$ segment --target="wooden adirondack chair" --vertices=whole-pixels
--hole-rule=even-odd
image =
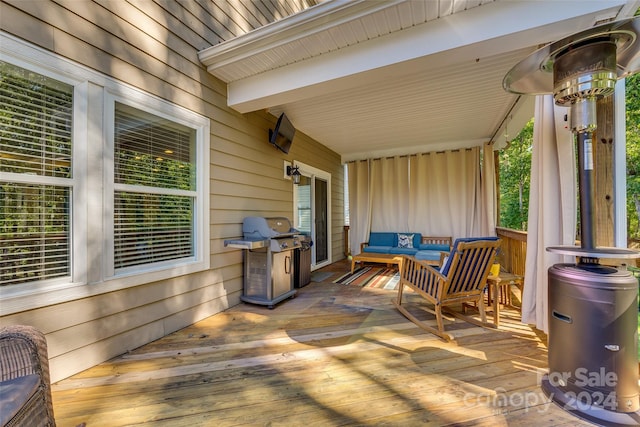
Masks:
[[[498,238],[490,237],[483,238],[462,238],[456,240],[449,256],[444,262],[440,268],[429,265],[425,262],[408,257],[403,261],[397,299],[392,302],[402,314],[422,328],[448,341],[452,341],[453,337],[444,331],[443,312],[477,325],[487,327],[496,327],[487,322],[484,305],[484,293],[490,268],[494,260],[501,242]],[[408,286],[434,306],[434,309],[424,308],[436,316],[437,329],[420,320],[408,311],[402,304],[404,286]],[[450,305],[459,305],[468,306],[472,303],[478,307],[481,321],[466,315],[462,312],[451,310]]]

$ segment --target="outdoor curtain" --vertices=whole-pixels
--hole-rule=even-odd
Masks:
[[[497,205],[497,191],[495,167],[495,157],[492,143],[486,143],[483,149],[482,173],[481,178],[482,189],[481,190],[482,209],[480,213],[480,235],[485,236],[494,235],[498,216]]]
[[[371,225],[371,201],[369,185],[370,179],[370,175],[369,160],[358,161],[347,163],[349,201],[349,245],[353,255],[360,253],[360,243],[367,241]]]
[[[478,146],[470,149],[422,154],[411,156],[411,186],[409,194],[410,207],[409,220],[409,227],[424,234],[435,236],[467,237],[476,236],[480,234],[480,158],[480,150]]]
[[[371,204],[372,208],[371,221],[371,229],[382,231],[391,230],[401,232],[411,231],[408,225],[409,200],[408,195],[409,188],[408,157],[403,155],[402,157],[382,158],[371,160]]]
[[[449,151],[348,162],[350,222],[350,244],[352,256],[360,253],[360,243],[367,241],[370,231],[420,232],[424,235],[437,236],[466,237],[486,235],[495,235],[495,206],[493,201],[485,202],[484,197],[494,197],[495,187],[493,151],[488,145],[487,156],[491,159],[481,164],[481,147]],[[489,180],[483,183],[483,176]]]
[[[574,258],[545,251],[548,246],[575,245],[576,215],[576,171],[574,151],[573,136],[564,119],[569,109],[556,106],[552,95],[542,95],[536,97],[535,109],[528,224],[527,247],[523,299],[522,304],[522,322],[535,325],[540,330],[548,333],[548,268],[557,263],[574,262]]]

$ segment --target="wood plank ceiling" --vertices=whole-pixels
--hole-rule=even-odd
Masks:
[[[201,51],[200,59],[212,74],[228,84],[229,105],[241,113],[265,109],[276,115],[285,112],[296,128],[340,154],[344,161],[365,158],[469,147],[492,141],[502,144],[533,116],[533,97],[506,93],[502,87],[502,79],[513,66],[541,46],[570,34],[608,21],[630,17],[637,8],[638,0],[621,0],[578,2],[523,2],[492,0],[435,0],[431,1],[397,0],[378,1],[364,0],[330,0]]]

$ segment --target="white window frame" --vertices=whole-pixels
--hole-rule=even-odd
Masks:
[[[0,288],[0,316],[90,296],[209,269],[210,260],[209,229],[209,183],[210,121],[207,117],[147,93],[0,31],[0,59],[4,61],[74,86],[73,129],[73,177],[63,181],[72,188],[71,229],[71,277],[13,285]],[[113,122],[115,100],[196,129],[196,190],[194,214],[194,256],[172,262],[144,265],[116,271],[113,267]],[[43,178],[18,174],[0,173],[0,180],[25,183],[43,183]],[[46,183],[57,183],[56,179],[45,178]]]
[[[87,85],[81,80],[67,74],[57,72],[44,68],[37,63],[32,63],[21,58],[7,57],[0,49],[0,60],[73,86],[72,169],[72,178],[60,178],[26,174],[4,172],[0,172],[0,181],[12,182],[23,184],[50,185],[68,187],[71,191],[71,209],[69,213],[70,222],[69,227],[71,238],[70,269],[71,275],[52,279],[40,280],[7,286],[0,289],[0,298],[4,300],[13,296],[21,296],[33,294],[45,289],[52,290],[82,283],[86,281],[86,274],[82,266],[86,264],[86,251],[73,250],[74,248],[83,247],[86,242],[83,230],[74,226],[74,219],[84,216],[85,193],[82,189],[82,181],[78,178],[87,172],[84,162],[78,160],[86,157],[85,145],[76,143],[77,135],[86,134],[87,119],[81,112],[86,109],[87,101]],[[0,36],[0,46],[4,47],[4,41]],[[0,313],[4,309],[0,305]]]
[[[118,88],[118,90],[108,89],[105,98],[105,156],[104,181],[105,185],[104,198],[104,218],[105,230],[109,231],[103,235],[105,273],[108,278],[122,278],[142,273],[165,269],[175,270],[175,275],[186,274],[203,269],[197,265],[204,263],[204,255],[209,244],[204,237],[209,235],[198,233],[208,222],[207,210],[209,205],[201,202],[205,197],[201,191],[209,180],[203,183],[203,170],[208,170],[208,152],[203,141],[208,134],[208,120],[195,115],[191,112],[159,100],[147,95]],[[114,183],[114,170],[115,106],[116,102],[141,110],[196,130],[196,182],[194,218],[194,244],[195,256],[187,259],[148,264],[120,269],[114,268],[114,191],[119,190],[126,190],[127,185]]]

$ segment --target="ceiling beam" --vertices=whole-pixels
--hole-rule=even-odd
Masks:
[[[593,26],[596,22],[615,18],[625,0],[578,2],[572,1],[528,2],[512,1],[491,3],[384,36],[229,83],[228,88],[228,105],[242,113],[264,109],[324,94],[344,90],[355,85],[360,86],[379,81],[389,75],[398,75],[398,70],[412,61],[427,58],[440,66],[455,63],[471,52],[479,57],[547,43],[567,35]]]

